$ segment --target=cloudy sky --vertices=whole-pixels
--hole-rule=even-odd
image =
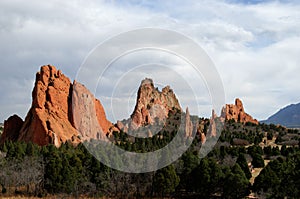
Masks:
[[[246,111],[259,120],[266,118],[288,104],[300,102],[300,4],[298,0],[284,1],[265,1],[255,0],[251,1],[223,0],[183,1],[179,0],[153,1],[101,1],[95,0],[79,1],[42,1],[0,0],[0,85],[0,122],[15,113],[24,118],[31,104],[31,92],[33,87],[35,75],[41,65],[50,64],[54,65],[73,80],[76,76],[80,67],[91,51],[100,43],[115,35],[135,29],[149,27],[173,30],[187,36],[199,44],[209,56],[217,69],[223,83],[226,103],[233,103],[235,98],[239,97],[243,100]],[[191,98],[184,93],[184,89],[180,90],[181,82],[174,81],[176,74],[168,73],[164,65],[179,65],[184,63],[171,59],[165,59],[169,56],[162,53],[147,54],[144,52],[132,58],[126,57],[113,67],[122,71],[121,66],[128,67],[132,62],[141,64],[150,57],[155,56],[156,63],[163,62],[162,67],[157,69],[162,74],[167,73],[168,78],[157,78],[157,84],[160,88],[170,80],[170,85],[174,90],[183,106],[189,106],[193,108]],[[118,113],[124,105],[120,102],[133,103],[138,84],[130,87],[118,86],[116,92],[129,94],[117,96],[113,102],[109,91],[103,87],[95,94],[103,103],[110,119],[120,119],[131,111],[133,105],[128,105],[125,112]],[[196,97],[200,104],[209,103],[207,91],[203,91],[204,94]],[[124,80],[124,76],[119,76],[116,82],[132,82]],[[147,75],[151,74],[148,64],[142,72],[148,71]],[[210,116],[206,108],[202,116]],[[115,110],[111,110],[109,104],[114,104]],[[135,82],[140,82],[142,77],[138,76]],[[123,101],[122,96],[127,99]]]

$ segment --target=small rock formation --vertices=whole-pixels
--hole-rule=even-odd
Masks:
[[[206,137],[204,133],[201,133],[200,136],[201,142],[203,145],[206,141]]]
[[[74,85],[71,83],[69,78],[62,74],[60,70],[56,70],[55,66],[46,65],[41,67],[40,71],[36,75],[35,85],[32,94],[32,105],[26,117],[24,122],[19,118],[12,115],[13,119],[9,118],[5,129],[1,141],[3,142],[8,139],[12,139],[22,141],[35,143],[39,145],[44,145],[53,144],[58,147],[63,143],[69,141],[74,144],[78,144],[80,142],[91,138],[102,139],[108,131],[112,125],[106,118],[104,110],[99,100],[95,99],[93,95],[82,85],[74,81]],[[88,128],[92,131],[87,131]]]
[[[216,122],[215,120],[217,119],[217,115],[216,115],[214,110],[212,110],[212,115],[210,119],[210,123],[208,131],[208,136],[212,137],[216,137],[217,135],[217,131]]]
[[[186,137],[192,137],[193,129],[193,124],[190,118],[190,115],[188,107],[186,108],[185,123],[185,133]]]
[[[148,137],[150,138],[153,137],[153,135],[151,131],[152,130],[148,130],[147,138]]]
[[[172,89],[168,86],[164,87],[161,92],[156,88],[154,88],[153,80],[148,78],[143,79],[139,88],[138,93],[136,105],[133,112],[131,116],[131,120],[130,129],[136,129],[142,126],[145,126],[149,124],[154,124],[156,120],[161,121],[165,120],[168,116],[169,111],[173,109],[177,109],[181,111],[181,108],[177,99]]]
[[[4,121],[4,130],[0,140],[0,144],[3,144],[5,140],[17,141],[19,134],[19,132],[24,122],[23,121],[18,115],[12,115],[14,116],[10,116],[7,120]]]
[[[122,121],[117,121],[116,126],[115,124],[115,128],[120,130],[126,133],[128,133],[128,125],[124,125]]]
[[[225,120],[230,120],[232,119],[237,122],[245,123],[250,122],[256,124],[258,124],[258,122],[257,120],[252,118],[249,114],[245,113],[243,105],[241,100],[237,98],[235,101],[235,104],[226,104],[225,108],[222,109],[221,117],[225,118]]]
[[[207,123],[203,120],[201,120],[199,124],[197,126],[196,132],[201,141],[201,142],[203,145],[206,141],[206,137],[205,132],[206,134],[205,129],[205,123]]]

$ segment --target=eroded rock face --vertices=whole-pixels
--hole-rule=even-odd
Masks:
[[[70,79],[61,73],[61,71],[50,65],[46,65],[41,67],[40,71],[36,75],[35,85],[32,94],[32,105],[25,119],[24,124],[21,119],[14,116],[8,120],[6,131],[7,136],[3,136],[3,142],[8,139],[12,139],[22,141],[35,143],[39,145],[44,145],[53,144],[58,147],[63,143],[68,141],[74,144],[92,138],[101,140],[112,125],[106,118],[104,110],[99,100],[98,100],[82,85],[78,83],[71,84]],[[72,93],[74,97],[74,101],[72,103]],[[86,131],[88,124],[90,131]],[[75,111],[71,111],[73,107]],[[10,125],[11,123],[17,126]]]
[[[101,100],[99,100],[95,98],[94,101],[96,113],[96,115],[98,122],[104,133],[107,133],[111,131],[111,130],[115,130],[116,132],[116,130],[117,129],[113,128],[113,124],[109,121],[107,120],[106,116],[105,111],[100,101]]]
[[[155,123],[155,120],[161,121],[165,120],[168,116],[169,111],[173,109],[177,109],[181,111],[181,108],[177,99],[172,89],[168,86],[164,87],[161,92],[156,88],[154,86],[152,79],[147,78],[142,81],[140,86],[138,92],[137,100],[135,108],[131,116],[131,120],[130,129],[136,129],[142,126],[146,126],[146,125]]]
[[[206,142],[206,137],[204,133],[201,133],[200,136],[202,145],[203,144]]]
[[[32,106],[27,115],[19,136],[18,140],[28,142],[30,141],[42,145],[53,144],[58,147],[63,143],[70,139],[74,144],[79,142],[77,130],[72,125],[69,120],[71,103],[70,92],[72,89],[72,85],[69,79],[53,66],[48,65],[46,66],[42,66],[40,71],[36,75],[36,80],[34,89],[32,93]]]
[[[19,136],[19,132],[22,127],[23,123],[24,123],[22,119],[17,115],[12,115],[14,116],[10,116],[7,120],[4,121],[4,128],[3,133],[1,137],[0,144],[2,144],[7,140],[15,141],[17,140]]]
[[[186,108],[185,123],[185,133],[186,137],[192,137],[193,129],[193,124],[190,118],[190,115],[189,110],[190,109]]]
[[[226,104],[225,108],[222,109],[222,111],[221,116],[225,118],[225,120],[229,120],[233,119],[234,121],[243,123],[250,122],[256,124],[258,124],[258,122],[257,120],[252,118],[249,114],[245,113],[243,105],[241,100],[237,98],[235,101],[235,104]]]
[[[217,115],[216,115],[214,110],[212,110],[212,115],[210,119],[210,125],[208,131],[208,136],[212,137],[216,137],[217,135],[217,130],[216,123]]]
[[[73,118],[74,126],[78,131],[80,137],[82,141],[86,140],[95,139],[105,139],[106,136],[104,132],[106,132],[100,127],[100,122],[106,125],[105,122],[107,122],[106,117],[104,121],[100,114],[104,114],[105,118],[104,110],[102,106],[98,100],[96,100],[92,93],[81,84],[74,81],[73,86],[73,90],[72,94]],[[107,128],[106,130],[109,128],[109,124]],[[97,114],[98,111],[98,116]]]
[[[125,126],[122,121],[117,121],[116,126],[115,124],[115,128],[122,131],[126,133],[128,133],[128,124],[127,122]]]

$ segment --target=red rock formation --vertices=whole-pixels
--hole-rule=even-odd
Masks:
[[[164,87],[161,92],[156,88],[155,89],[152,79],[147,78],[142,81],[138,91],[137,102],[134,110],[131,116],[132,121],[130,125],[130,129],[137,129],[138,127],[145,126],[149,124],[153,124],[157,118],[160,122],[161,121],[165,120],[168,116],[169,111],[175,108],[181,111],[181,108],[177,99],[172,89],[168,86]]]
[[[192,137],[193,129],[193,124],[190,118],[190,114],[188,108],[186,108],[185,123],[185,133],[186,137]]]
[[[200,139],[202,144],[204,144],[206,141],[206,136],[204,130],[205,126],[205,122],[203,119],[197,126],[197,134]]]
[[[217,136],[216,121],[215,121],[217,117],[217,115],[216,115],[214,110],[212,110],[212,117],[211,115],[210,123],[208,131],[208,136],[212,137],[216,137]]]
[[[124,125],[123,122],[119,121],[117,121],[116,126],[115,128],[120,130],[126,133],[128,133],[128,125]]]
[[[203,145],[206,141],[206,137],[204,133],[201,133],[200,136],[201,142]]]
[[[100,101],[95,99],[94,95],[86,88],[81,84],[74,81],[73,85],[72,100],[72,111],[74,126],[78,130],[81,140],[90,140],[91,138],[96,139],[105,139],[106,136],[104,132],[108,132],[101,128],[100,122],[105,124],[106,120],[104,110],[100,103]],[[106,126],[105,125],[107,131],[111,124]],[[97,110],[98,112],[98,118],[97,115]],[[104,114],[103,116],[99,114]]]
[[[0,144],[2,144],[7,140],[15,141],[17,140],[19,136],[19,132],[24,122],[23,121],[19,116],[15,115],[12,116],[11,116],[6,120],[4,122],[4,128],[2,136],[1,134]]]
[[[116,127],[121,130],[122,130],[126,127],[125,126],[122,122],[118,120],[116,124]]]
[[[83,85],[74,83],[75,86],[72,85],[69,79],[53,66],[49,65],[41,66],[41,70],[36,75],[35,86],[32,93],[32,105],[21,128],[20,129],[21,123],[20,119],[9,119],[9,125],[11,121],[18,125],[15,127],[10,127],[8,126],[2,141],[12,138],[16,140],[28,142],[33,142],[39,145],[53,144],[58,147],[67,141],[77,144],[81,141],[79,137],[86,139],[93,138],[102,138],[112,125],[106,118],[104,110],[99,100],[95,99],[94,97]],[[92,130],[96,130],[95,132],[91,131],[90,132],[82,131],[84,135],[80,134],[75,127],[76,122],[78,129],[82,130],[84,126],[80,126],[74,119],[75,118],[85,122],[85,126],[90,125]],[[75,109],[73,114],[72,107],[72,92],[75,96],[75,100],[73,103]],[[84,101],[83,97],[86,97],[90,100]],[[72,117],[75,113],[77,117]],[[89,116],[90,120],[85,119]],[[87,123],[90,121],[94,121],[91,123]],[[72,90],[74,86],[75,91]]]
[[[34,89],[32,93],[32,106],[27,115],[19,136],[18,140],[27,142],[31,141],[40,145],[46,145],[50,143],[58,147],[63,143],[69,140],[75,143],[79,142],[77,130],[72,125],[69,120],[70,110],[71,112],[70,105],[71,100],[70,97],[70,91],[72,88],[71,81],[53,66],[48,65],[46,66],[42,66],[40,71],[36,75],[36,80]]]
[[[243,123],[250,122],[256,124],[258,124],[258,122],[257,120],[252,118],[249,114],[245,113],[243,105],[241,100],[237,98],[235,101],[235,104],[226,104],[225,108],[222,109],[221,117],[223,117],[226,119],[224,120],[229,120],[233,119],[234,121]]]
[[[110,131],[110,128],[114,127],[113,126],[113,124],[109,121],[107,120],[105,112],[103,107],[101,103],[98,99],[95,99],[95,100],[94,104],[95,102],[96,115],[98,122],[100,125],[104,133],[106,133]]]

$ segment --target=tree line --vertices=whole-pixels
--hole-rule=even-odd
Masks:
[[[32,143],[14,142],[7,141],[0,148],[0,188],[2,196],[15,195],[42,196],[59,194],[77,197],[84,196],[96,197],[135,198],[163,197],[184,198],[242,198],[253,192],[266,198],[281,198],[286,197],[299,198],[300,176],[299,171],[300,153],[299,146],[266,147],[260,147],[251,136],[260,136],[264,132],[263,128],[276,129],[272,132],[276,134],[277,129],[273,126],[245,125],[231,123],[222,131],[223,141],[219,141],[210,153],[204,158],[200,159],[198,148],[201,143],[200,139],[196,138],[190,147],[180,158],[170,165],[153,172],[137,174],[121,172],[110,168],[93,157],[82,143],[76,146],[66,143],[59,148],[52,145],[44,146],[38,146]],[[144,139],[140,138],[133,141],[123,132],[115,134],[115,140],[117,145],[129,151],[143,152],[159,149],[171,141],[175,133],[163,131],[151,138]],[[227,144],[237,133],[232,130],[234,125],[239,126],[235,129],[248,129],[245,137],[252,145],[246,147],[237,145]],[[249,163],[255,168],[263,168],[260,174],[251,185],[249,181],[252,175]],[[265,166],[265,159],[271,160],[269,164]]]

